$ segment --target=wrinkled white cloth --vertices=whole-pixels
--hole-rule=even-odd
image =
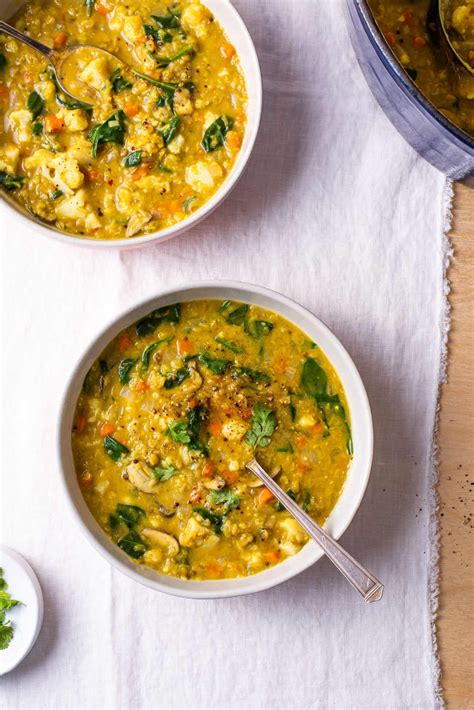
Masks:
[[[279,708],[356,710],[429,709],[436,706],[436,657],[431,636],[435,551],[432,524],[432,443],[445,331],[444,267],[446,252],[443,231],[447,190],[445,178],[408,147],[373,100],[352,53],[344,22],[343,0],[234,0],[254,38],[263,70],[264,106],[261,131],[247,172],[224,205],[196,229],[163,245],[125,253],[72,248],[34,235],[1,211],[3,306],[1,533],[3,541],[23,553],[39,574],[46,605],[44,626],[34,650],[18,669],[0,680],[1,708],[138,708]],[[252,596],[216,601],[194,601],[157,594],[114,571],[83,539],[65,507],[54,451],[59,397],[71,365],[108,318],[167,287],[202,278],[232,278],[258,283],[286,293],[313,311],[329,325],[351,353],[367,387],[375,422],[375,455],[371,482],[358,514],[342,540],[344,545],[387,585],[383,602],[366,606],[326,559],[278,588]]]

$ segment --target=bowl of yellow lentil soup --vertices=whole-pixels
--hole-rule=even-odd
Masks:
[[[63,398],[58,438],[60,462],[67,500],[85,536],[110,563],[135,580],[157,590],[180,596],[203,598],[240,595],[269,588],[299,573],[323,555],[291,516],[244,466],[254,455],[282,487],[335,538],[339,538],[350,523],[362,499],[370,475],[373,441],[372,419],[364,386],[350,357],[330,330],[306,309],[282,295],[257,286],[233,282],[213,282],[191,285],[163,294],[127,312],[106,328],[93,342],[74,369]]]
[[[143,0],[130,0],[126,5],[118,0],[30,0],[24,4],[1,0],[0,17],[44,43],[60,50],[86,42],[110,51],[122,61],[91,50],[81,50],[63,75],[78,90],[85,87],[95,98],[92,110],[62,93],[45,59],[17,41],[0,33],[0,192],[7,207],[38,232],[80,245],[129,248],[168,239],[198,223],[222,202],[242,174],[255,142],[261,114],[261,76],[255,49],[246,27],[229,0]]]
[[[463,180],[472,186],[474,173],[474,77],[465,69],[459,68],[433,24],[431,16],[432,3],[428,0],[346,0],[348,28],[354,50],[367,82],[383,111],[406,140],[426,159],[453,179]],[[455,0],[452,4],[456,9],[453,19],[460,37],[469,37],[469,4],[464,0]]]

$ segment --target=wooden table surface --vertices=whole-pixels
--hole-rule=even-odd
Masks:
[[[442,669],[443,696],[449,708],[473,710],[474,704],[472,649],[474,645],[474,551],[473,547],[474,451],[474,191],[456,184],[454,207],[454,222],[451,237],[454,249],[454,258],[449,274],[451,285],[450,301],[452,308],[449,341],[448,383],[442,388],[439,437],[440,457],[439,487],[441,535],[441,557],[440,564],[441,580],[438,625],[438,639]]]

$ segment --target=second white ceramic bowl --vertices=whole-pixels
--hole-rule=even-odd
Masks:
[[[85,376],[93,363],[103,350],[118,333],[153,310],[173,303],[207,299],[232,300],[256,304],[279,314],[296,325],[318,344],[335,368],[342,382],[349,406],[354,447],[354,455],[341,496],[325,524],[325,528],[336,540],[342,535],[352,520],[362,500],[370,476],[373,448],[373,429],[370,408],[364,386],[353,362],[343,346],[325,325],[306,309],[283,295],[258,286],[231,281],[197,283],[168,291],[126,312],[109,324],[94,340],[72,371],[61,405],[58,435],[59,462],[68,505],[86,538],[112,565],[133,579],[153,589],[178,596],[197,598],[231,597],[260,591],[276,585],[299,573],[317,561],[323,554],[320,548],[311,541],[296,555],[269,569],[249,577],[210,581],[187,581],[159,574],[151,569],[135,564],[109,539],[90,513],[78,485],[71,448],[71,433],[76,404]]]
[[[130,249],[149,244],[162,242],[180,234],[197,224],[214,211],[229,194],[240,178],[250,157],[258,132],[262,107],[262,85],[260,68],[254,45],[249,33],[242,19],[229,0],[203,0],[203,4],[211,10],[230,41],[235,46],[245,76],[248,98],[246,129],[242,146],[231,171],[222,185],[208,201],[188,218],[170,227],[145,235],[127,239],[104,240],[76,236],[59,230],[53,226],[41,221],[18,204],[5,190],[0,192],[3,202],[0,208],[15,216],[19,225],[23,225],[31,229],[39,236],[47,236],[52,237],[64,243],[90,247],[96,249],[111,248]],[[20,0],[0,0],[0,19],[7,20],[25,3]]]

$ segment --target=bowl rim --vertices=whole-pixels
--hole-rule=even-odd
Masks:
[[[423,93],[412,79],[408,75],[389,46],[367,0],[347,0],[348,3],[352,3],[366,30],[369,40],[385,66],[391,75],[412,98],[418,103],[422,110],[426,111],[442,128],[449,133],[450,137],[458,140],[464,148],[474,151],[474,138],[451,121],[445,117]]]
[[[360,443],[362,462],[357,465],[358,477],[350,480],[356,487],[356,494],[347,505],[349,510],[337,524],[332,521],[334,539],[339,539],[351,523],[363,499],[369,480],[373,457],[373,424],[369,401],[364,385],[356,367],[347,351],[330,329],[310,311],[292,299],[274,290],[246,282],[227,280],[214,280],[186,283],[161,291],[154,296],[125,309],[110,319],[94,336],[71,369],[63,390],[58,413],[56,435],[57,462],[62,491],[71,514],[83,535],[97,552],[116,568],[132,579],[154,590],[181,597],[204,599],[240,596],[265,590],[286,581],[315,563],[325,553],[311,540],[295,555],[267,570],[245,577],[205,581],[180,580],[132,562],[112,542],[92,516],[79,488],[71,452],[71,426],[77,400],[85,374],[106,345],[118,333],[155,308],[175,302],[232,297],[236,300],[258,304],[258,299],[272,303],[264,306],[304,329],[295,322],[298,316],[309,322],[326,344],[322,349],[325,353],[329,346],[338,354],[339,368],[333,363],[344,387],[351,413],[356,404],[358,433],[355,438],[355,451]],[[341,501],[355,462],[353,458],[342,493],[324,526],[326,530]],[[357,394],[351,400],[348,395],[348,387]],[[347,375],[341,376],[340,367],[344,367]],[[284,310],[294,314],[294,321]],[[353,435],[356,429],[352,420]]]
[[[13,198],[0,191],[2,208],[16,219],[30,231],[43,234],[48,237],[65,244],[84,248],[129,250],[153,244],[163,243],[187,231],[205,219],[221,205],[237,184],[246,169],[254,147],[260,126],[262,110],[262,78],[260,64],[253,40],[241,15],[230,0],[211,0],[211,4],[221,4],[232,16],[232,28],[240,33],[247,46],[248,61],[252,68],[251,72],[246,73],[242,67],[247,89],[248,100],[247,119],[252,118],[251,122],[247,120],[244,144],[241,149],[231,170],[218,190],[197,210],[188,217],[170,227],[137,237],[113,239],[96,239],[86,236],[80,236],[60,230],[43,222],[16,203]],[[223,22],[217,18],[227,36],[230,22]],[[202,0],[202,4],[206,6],[208,0]]]

